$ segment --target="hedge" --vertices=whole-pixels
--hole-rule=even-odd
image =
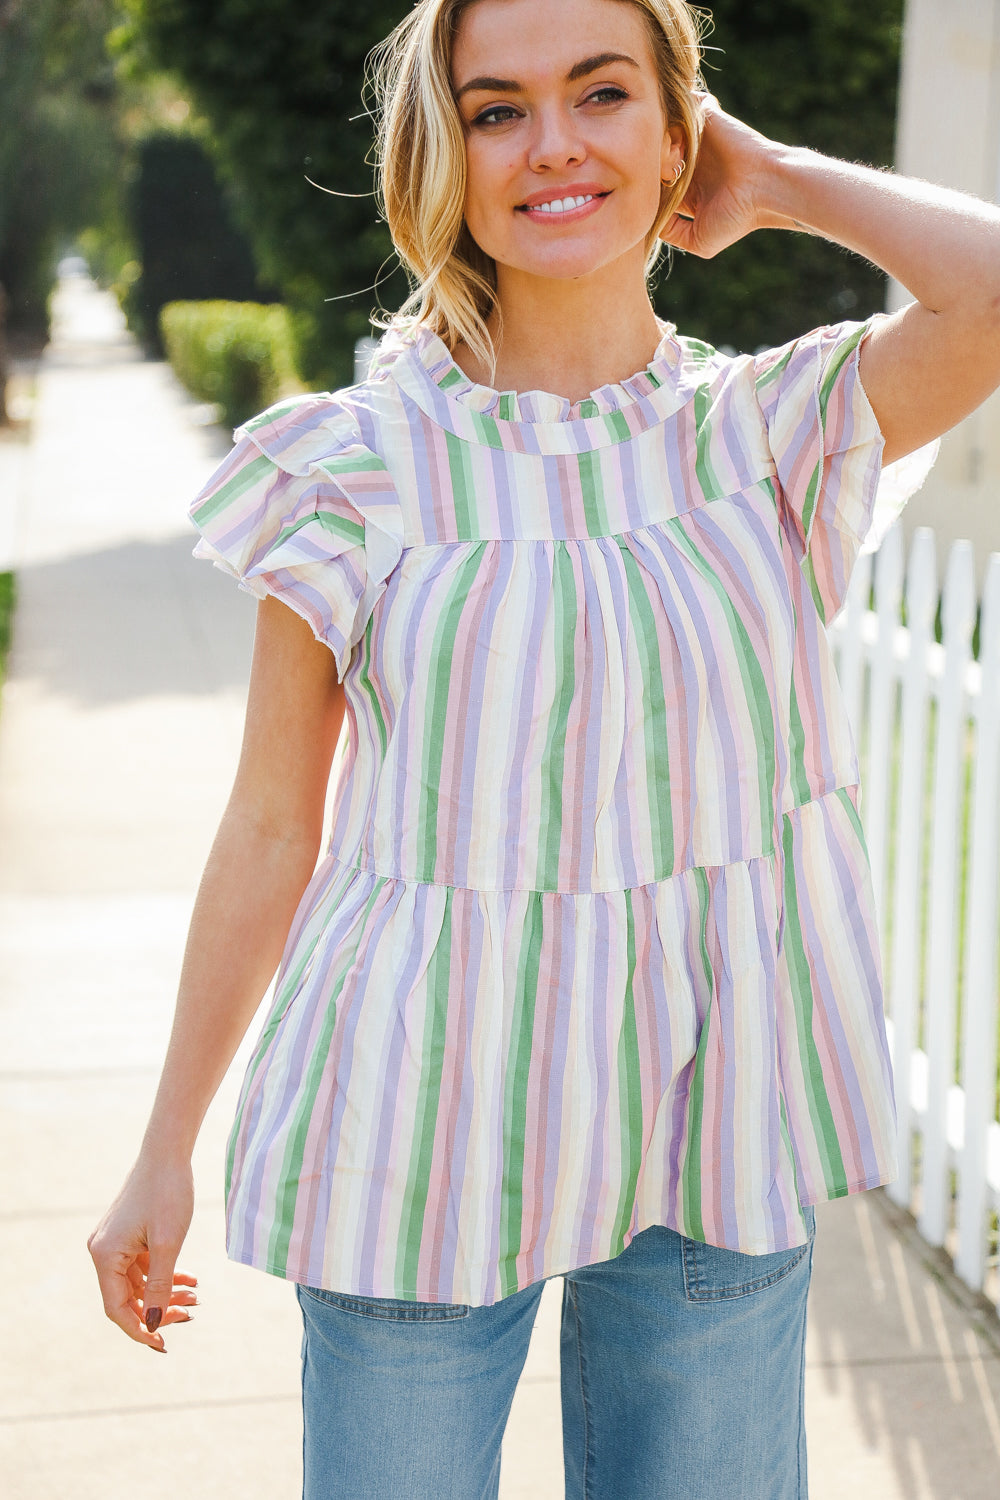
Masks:
[[[11,643],[13,616],[16,599],[15,578],[13,572],[0,572],[0,687],[4,681],[8,651]]]
[[[202,302],[173,302],[162,308],[160,327],[168,359],[177,377],[190,393],[202,401],[216,403],[221,409],[221,420],[234,428],[281,397],[303,388],[294,368],[290,319],[284,305],[247,302],[206,301]]]

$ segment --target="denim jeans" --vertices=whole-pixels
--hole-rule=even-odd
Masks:
[[[754,1256],[700,1244],[661,1226],[644,1230],[617,1258],[573,1271],[565,1277],[561,1337],[563,1432],[567,1500],[801,1500],[807,1495],[803,1399],[806,1308],[815,1220],[809,1209],[810,1243],[792,1250]],[[298,1286],[303,1319],[304,1498],[308,1500],[491,1500],[498,1496],[501,1442],[543,1287],[540,1282],[487,1308],[372,1299]]]

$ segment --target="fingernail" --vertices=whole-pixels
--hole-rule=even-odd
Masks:
[[[162,1318],[162,1310],[158,1307],[152,1307],[145,1310],[145,1321],[147,1329],[150,1333],[154,1333],[160,1325]]]

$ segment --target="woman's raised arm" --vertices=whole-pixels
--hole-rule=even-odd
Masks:
[[[1000,383],[1000,210],[977,199],[919,181],[825,157],[806,149],[775,144],[730,116],[709,96],[705,101],[705,130],[695,176],[681,212],[662,231],[667,243],[701,256],[712,256],[756,228],[777,227],[815,233],[859,253],[899,281],[916,300],[873,330],[860,356],[864,384],[886,442],[884,458],[887,463],[935,439],[975,409]]]
[[[88,1241],[98,1274],[107,1315],[134,1340],[163,1351],[162,1325],[185,1320],[193,1278],[175,1274],[175,1263],[193,1211],[191,1155],[202,1120],[275,971],[297,905],[314,870],[321,841],[326,786],[344,711],[344,690],[337,684],[333,655],[292,610],[270,597],[259,604],[244,740],[233,790],[209,857],[196,902],[183,965],[172,1033],[157,1094],[139,1155],[117,1199]]]

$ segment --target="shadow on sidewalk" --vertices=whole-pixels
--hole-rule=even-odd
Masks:
[[[256,601],[242,593],[234,605],[235,585],[215,568],[190,556],[197,535],[193,532],[160,540],[136,540],[59,560],[24,564],[18,570],[19,609],[11,664],[11,677],[87,708],[98,708],[144,697],[166,695],[209,695],[228,689],[244,690],[249,672],[248,638]]]
[[[832,1500],[846,1493],[903,1500],[994,1500],[1000,1488],[1000,1327],[994,1313],[974,1310],[972,1294],[962,1295],[936,1273],[908,1220],[879,1195],[862,1194],[854,1202],[826,1205],[821,1215],[810,1309],[810,1489],[816,1500]]]

